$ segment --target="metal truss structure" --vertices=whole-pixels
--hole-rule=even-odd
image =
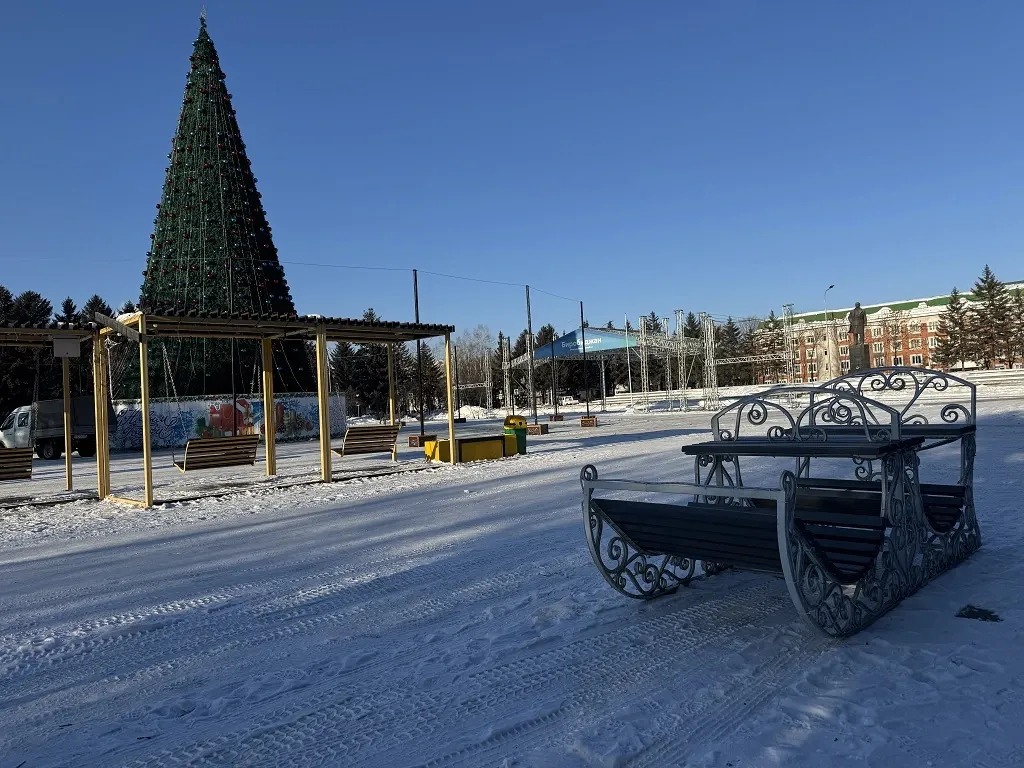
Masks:
[[[718,410],[720,403],[717,367],[723,365],[783,362],[789,384],[795,381],[793,368],[792,305],[787,303],[784,307],[783,321],[786,347],[784,351],[725,358],[717,357],[716,323],[709,313],[700,313],[701,334],[699,338],[688,337],[685,332],[685,313],[681,310],[675,310],[675,329],[671,331],[669,318],[665,317],[652,324],[650,316],[640,316],[636,332],[637,346],[617,353],[626,353],[630,361],[639,362],[640,387],[633,405],[640,410],[649,410],[652,402],[652,360],[663,359],[665,386],[668,396],[668,410],[689,411],[686,390],[699,363],[701,370],[701,409],[706,410]],[[513,359],[504,353],[502,365],[505,377],[506,403],[510,397],[512,370],[528,366],[531,355],[527,353]],[[537,360],[536,364],[544,364],[547,360]],[[602,357],[602,392],[604,370]],[[673,389],[673,377],[677,388]]]

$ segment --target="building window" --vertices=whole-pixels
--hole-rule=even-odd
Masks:
[[[883,336],[883,329],[879,327],[871,327],[871,337],[879,337]]]
[[[810,374],[816,374],[817,372],[817,364],[815,363],[809,363],[808,366],[808,370]]]
[[[885,363],[885,356],[876,356],[874,359],[874,363],[875,367],[884,367]]]
[[[840,346],[840,355],[844,357],[850,356],[849,355],[849,347],[847,346]]]
[[[794,362],[799,363],[801,362],[801,357],[800,352],[798,349],[794,354]]]
[[[901,356],[895,356],[893,362],[894,366],[902,366],[903,364],[903,357]]]
[[[930,333],[934,333],[938,331],[939,321],[932,320],[927,323],[927,328]]]
[[[805,336],[804,340],[806,344],[814,344],[815,339],[813,335],[808,335],[806,336]]]
[[[882,342],[874,342],[873,345],[873,352],[880,353],[884,351],[884,346]]]
[[[928,342],[927,345],[929,349],[933,349],[937,347],[938,338],[933,336],[928,338]]]
[[[893,345],[895,350],[893,351],[898,352],[902,351],[902,342],[900,341],[894,341]]]
[[[813,359],[815,356],[815,350],[812,346],[812,348],[808,348],[806,351],[806,355],[808,359]]]
[[[923,360],[922,355],[916,354],[911,356],[911,363],[914,365],[923,365]]]
[[[918,338],[914,338],[909,341],[909,349],[921,349],[922,345],[922,340]]]
[[[850,361],[846,360],[847,361],[841,361],[841,371],[844,373],[848,373],[850,370]]]

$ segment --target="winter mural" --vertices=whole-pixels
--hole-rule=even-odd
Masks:
[[[263,402],[259,396],[239,395],[234,410],[230,398],[221,397],[175,401],[151,401],[150,414],[153,448],[181,447],[189,438],[229,436],[236,427],[238,434],[262,433],[264,418]],[[275,398],[277,442],[319,437],[317,397],[306,394],[279,396]],[[142,435],[140,402],[136,401],[114,401],[114,408],[117,415],[117,428],[111,439],[111,450],[116,451],[142,450]],[[331,437],[343,436],[346,426],[346,403],[344,395],[330,395]]]

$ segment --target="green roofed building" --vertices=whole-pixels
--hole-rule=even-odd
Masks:
[[[932,359],[941,335],[939,329],[942,315],[950,300],[950,295],[932,297],[861,306],[867,315],[865,342],[869,345],[871,367],[896,365],[940,368]],[[822,311],[793,314],[792,319],[794,377],[796,381],[809,382],[828,380],[849,370],[848,316],[853,307]],[[1008,292],[1024,288],[1024,282],[1005,283]],[[973,294],[965,293],[960,296],[969,304],[976,300]],[[770,330],[761,325],[766,333]]]

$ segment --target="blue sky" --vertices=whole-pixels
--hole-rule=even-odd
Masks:
[[[531,285],[561,296],[584,299],[592,324],[680,308],[722,315],[764,314],[790,301],[799,312],[819,309],[828,283],[831,307],[937,294],[969,286],[987,261],[1003,280],[1022,279],[1023,140],[1024,3],[1009,2],[822,3],[818,2],[642,3],[586,1],[338,3],[208,0],[209,23],[298,310],[351,317],[371,305],[389,319],[412,319],[411,273],[302,267],[294,262],[418,269]],[[0,76],[4,105],[0,130],[0,282],[13,290],[38,289],[54,301],[99,292],[114,303],[136,297],[201,5],[107,1],[103,3],[16,3],[6,7],[0,37]],[[522,288],[421,276],[422,319],[517,333],[526,324]],[[577,305],[536,292],[534,319],[568,330],[578,318]]]

